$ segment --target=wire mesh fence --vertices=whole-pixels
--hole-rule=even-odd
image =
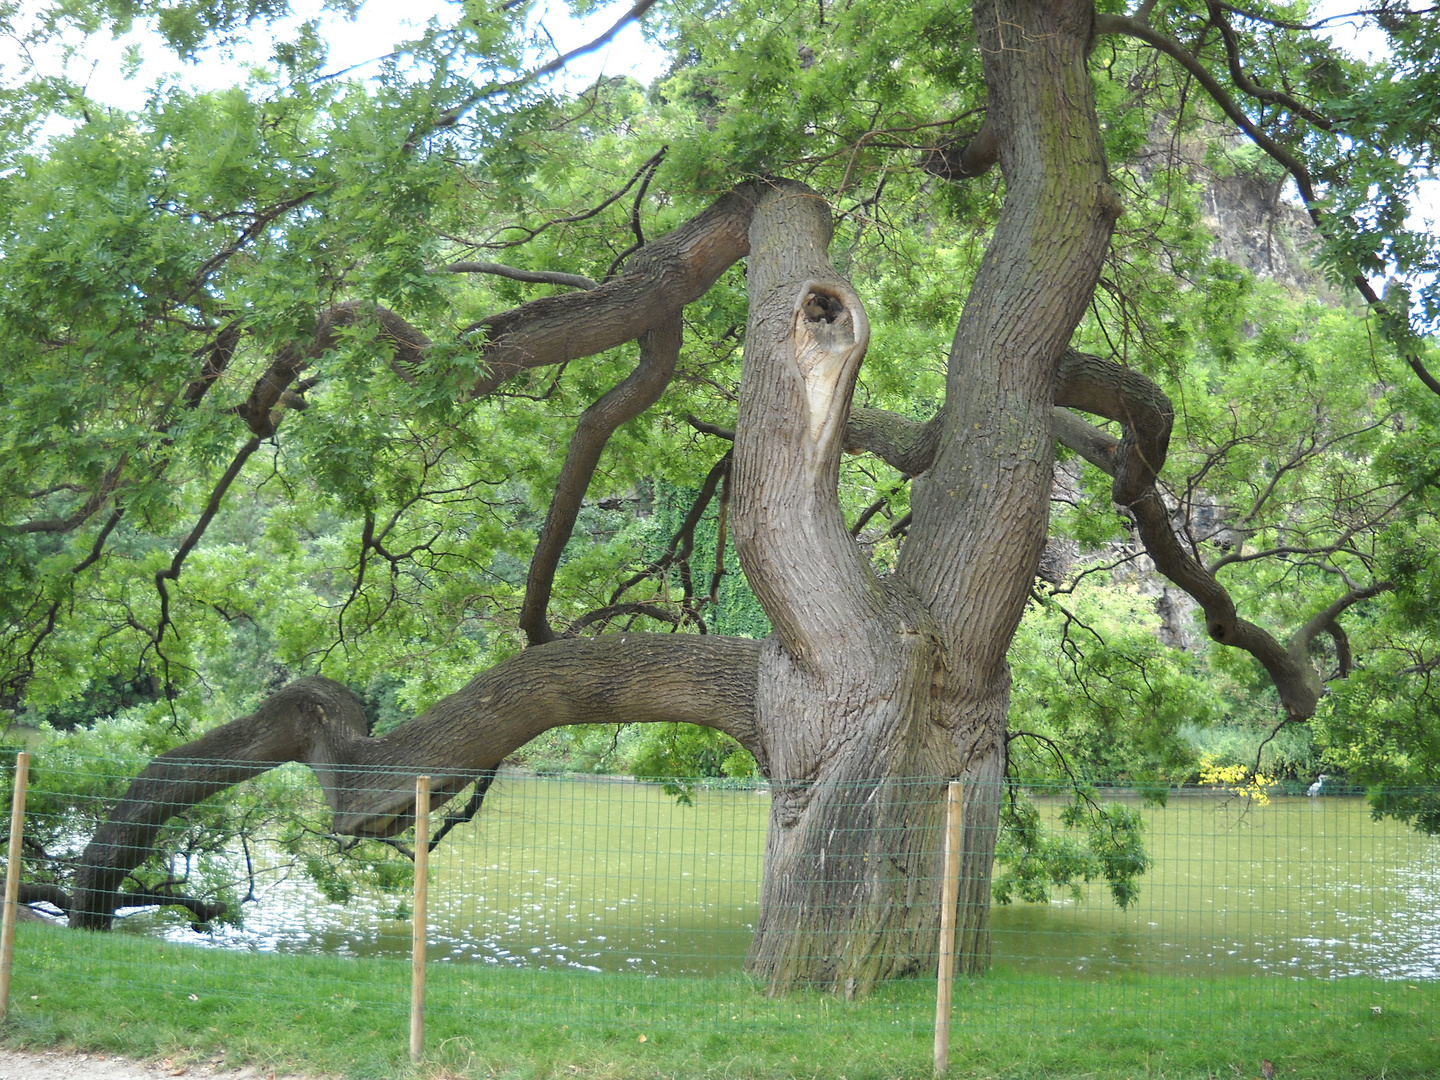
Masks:
[[[428,1016],[517,1032],[534,1025],[620,1024],[646,1031],[740,1028],[810,1031],[827,1024],[927,1039],[935,1023],[941,816],[914,813],[919,800],[944,800],[945,779],[908,780],[893,814],[878,812],[875,784],[860,784],[833,799],[831,836],[819,838],[806,872],[837,879],[827,895],[852,898],[887,880],[915,904],[866,948],[907,948],[909,977],[886,980],[861,1001],[804,987],[777,998],[746,970],[764,904],[789,893],[764,883],[773,794],[766,784],[690,781],[661,784],[598,776],[549,776],[503,771],[490,781],[480,811],[467,818],[462,776],[436,779],[455,800],[433,812],[428,880]],[[1095,799],[1135,810],[1150,863],[1129,906],[1118,907],[1104,881],[1050,887],[1048,901],[993,905],[988,912],[989,967],[983,976],[961,974],[954,989],[955,1030],[1077,1032],[1122,1028],[1162,1035],[1202,1024],[1218,1029],[1321,1023],[1389,1007],[1440,970],[1440,841],[1376,814],[1364,796],[1331,790],[1250,800],[1224,790],[1097,791]],[[40,751],[31,776],[21,898],[62,924],[67,910],[98,906],[107,937],[27,928],[13,962],[18,997],[63,979],[99,987],[153,986],[194,1001],[216,994],[403,1015],[410,1005],[413,843],[413,776],[393,769],[331,775],[330,794],[390,836],[360,841],[332,833],[332,809],[310,770],[286,764],[198,802],[236,768],[194,762],[127,802],[134,769]],[[852,900],[790,920],[809,942],[825,942],[827,921],[869,933]],[[1032,783],[1023,792],[1061,839],[1071,791]],[[1016,793],[1007,789],[969,794],[995,803]],[[173,818],[165,797],[198,804]]]

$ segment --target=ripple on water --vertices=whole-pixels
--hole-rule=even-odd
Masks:
[[[1083,899],[996,908],[992,914],[992,950],[997,961],[1026,970],[1102,975],[1119,971],[1212,974],[1262,971],[1309,977],[1440,979],[1440,842],[1393,822],[1374,822],[1361,798],[1277,798],[1239,818],[1212,798],[1178,793],[1162,808],[1142,807],[1153,864],[1130,911],[1115,909],[1104,886],[1087,887]],[[430,955],[437,959],[516,967],[713,975],[741,968],[755,921],[768,801],[745,792],[697,791],[694,806],[680,807],[651,785],[569,782],[503,777],[488,794],[484,814],[458,830],[432,855]],[[303,883],[283,880],[264,888],[260,903],[246,906],[244,925],[196,936],[179,918],[147,911],[121,921],[124,930],[232,949],[406,958],[410,948],[410,920],[394,918],[401,897],[360,894],[347,906],[332,905]]]

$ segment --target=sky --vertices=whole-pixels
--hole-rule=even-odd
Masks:
[[[149,90],[162,79],[173,78],[197,90],[214,90],[236,84],[247,65],[267,63],[271,33],[262,27],[256,36],[258,44],[240,45],[230,52],[207,48],[193,64],[180,60],[162,43],[149,20],[137,20],[134,30],[116,39],[104,33],[85,41],[76,33],[72,40],[82,48],[66,63],[59,48],[35,55],[41,69],[53,73],[64,72],[86,88],[92,99],[122,110],[140,109]],[[323,10],[319,0],[297,0],[291,5],[296,14],[278,25],[280,34],[309,18],[322,19],[322,36],[329,46],[329,71],[351,68],[356,78],[402,41],[415,37],[431,18],[451,19],[458,5],[448,0],[371,0],[354,20]],[[577,89],[590,85],[598,76],[630,75],[647,84],[662,73],[667,63],[661,52],[645,41],[638,25],[630,24],[606,47],[572,61],[558,80]],[[571,18],[562,0],[553,0],[538,7],[535,17],[562,53],[599,36],[630,7],[633,0],[609,3],[583,21]],[[124,76],[125,52],[128,46],[138,46],[144,61],[134,79]],[[539,57],[540,63],[554,57],[552,53]]]

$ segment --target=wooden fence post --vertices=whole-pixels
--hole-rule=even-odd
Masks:
[[[944,846],[937,998],[934,1045],[934,1072],[942,1076],[948,1069],[951,1008],[955,952],[955,920],[957,907],[963,831],[963,783],[957,779],[948,784]]]
[[[422,1060],[424,1045],[425,975],[427,932],[429,824],[430,776],[416,777],[413,916],[412,921],[412,983],[410,1029],[410,1056],[413,1063]]]
[[[24,751],[17,753],[10,826],[7,870],[4,893],[3,926],[0,930],[0,1020],[4,1019],[8,1012],[12,973],[15,922],[18,912],[18,896],[22,867],[22,840],[30,755]]]

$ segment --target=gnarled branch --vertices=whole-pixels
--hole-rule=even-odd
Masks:
[[[677,311],[706,292],[726,269],[749,253],[748,230],[757,195],[757,186],[745,183],[672,232],[649,242],[628,261],[623,274],[585,292],[537,299],[512,310],[489,317],[470,327],[468,332],[483,335],[484,345],[480,357],[489,370],[471,388],[470,397],[484,397],[513,375],[532,368],[553,365],[594,354],[630,341],[663,324]]]
[[[564,639],[526,650],[492,667],[409,723],[380,738],[368,737],[363,706],[346,687],[325,678],[304,678],[281,689],[255,711],[154,759],[137,777],[82,853],[69,906],[71,926],[105,929],[128,895],[119,890],[126,876],[145,860],[164,822],[209,797],[288,761],[310,765],[334,814],[334,830],[342,835],[392,837],[414,824],[414,775],[432,775],[432,806],[438,806],[500,764],[507,755],[546,729],[575,723],[689,722],[722,730],[767,762],[753,713],[760,642],[710,635],[612,633],[595,637]]]
[[[1167,442],[1171,417],[1168,399],[1138,372],[1090,381],[1087,376],[1095,367],[1090,363],[1070,365],[1064,400],[1084,403],[1087,409],[1124,425],[1125,437],[1118,441],[1072,414],[1057,408],[1056,436],[1114,478],[1114,501],[1130,510],[1147,552],[1160,572],[1194,598],[1202,607],[1208,632],[1215,641],[1250,652],[1268,671],[1289,717],[1312,717],[1324,686],[1305,654],[1309,641],[1349,605],[1388,589],[1388,583],[1353,591],[1307,622],[1285,646],[1258,625],[1239,617],[1232,597],[1213,575],[1188,552],[1171,527],[1170,515],[1154,483],[1155,440],[1163,430]],[[1135,477],[1149,477],[1137,495]],[[1162,461],[1164,447],[1157,450]]]
[[[1211,572],[1187,551],[1171,527],[1170,515],[1153,483],[1166,457],[1174,412],[1166,395],[1145,376],[1123,366],[1071,349],[1062,358],[1057,382],[1053,437],[1114,479],[1112,497],[1131,512],[1146,550],[1160,572],[1202,605],[1208,633],[1217,642],[1250,652],[1268,670],[1288,714],[1301,719],[1312,716],[1324,686],[1305,653],[1317,633],[1326,632],[1343,609],[1391,588],[1388,582],[1352,590],[1310,620],[1284,645],[1264,629],[1240,617],[1232,597]],[[922,472],[929,467],[934,443],[922,425],[891,412],[856,409],[846,432],[846,449],[872,451],[902,472]],[[1066,408],[1070,405],[1121,423],[1125,434],[1119,441]]]

